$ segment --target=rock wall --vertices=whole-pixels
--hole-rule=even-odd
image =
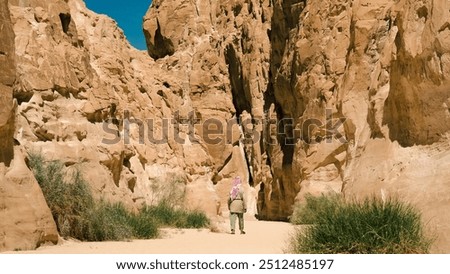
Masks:
[[[0,162],[9,165],[13,157],[13,136],[14,128],[13,109],[12,86],[14,83],[15,78],[14,51],[14,34],[9,14],[8,4],[7,1],[1,1],[0,18],[0,34],[2,38],[0,42],[0,62],[2,65],[0,68]]]
[[[295,145],[283,150],[283,157],[272,158],[272,164],[281,163],[284,167],[281,175],[274,175],[284,179],[292,170],[301,171],[289,176],[288,185],[301,184],[296,199],[301,201],[305,192],[317,193],[333,190],[351,197],[361,197],[367,195],[396,196],[414,204],[424,213],[424,222],[430,224],[430,230],[440,231],[434,251],[448,250],[447,224],[450,216],[442,213],[449,201],[436,193],[448,191],[448,173],[446,168],[438,168],[448,164],[448,135],[450,114],[446,104],[450,96],[446,56],[448,50],[445,45],[450,42],[446,37],[449,5],[447,1],[386,1],[298,1],[294,4],[284,0],[274,5],[272,36],[273,45],[272,70],[273,91],[283,116],[291,118]],[[277,14],[283,14],[287,21],[276,20]],[[290,205],[292,196],[285,195]],[[274,29],[279,29],[278,34],[274,34]],[[284,45],[276,41],[287,41]],[[279,38],[280,33],[287,36]]]
[[[227,212],[226,203],[231,181],[235,175],[240,175],[247,183],[250,216],[258,214],[256,202],[265,164],[263,159],[264,151],[263,141],[264,95],[267,89],[269,74],[270,44],[269,37],[271,12],[270,1],[219,1],[215,2],[203,1],[165,1],[154,1],[144,20],[144,31],[147,41],[149,55],[155,59],[157,64],[171,72],[175,72],[185,88],[183,96],[188,103],[183,105],[190,111],[197,113],[197,124],[194,128],[198,135],[200,144],[206,148],[205,152],[211,159],[206,175],[210,177],[219,196],[219,211]],[[252,123],[252,119],[260,121],[256,124]],[[212,125],[217,131],[211,130]]]
[[[173,118],[172,111],[166,104],[180,105],[179,98],[164,85],[180,88],[172,78],[154,65],[154,61],[144,53],[130,47],[122,31],[113,20],[105,16],[95,14],[87,10],[83,1],[11,1],[11,11],[16,39],[17,80],[14,86],[14,96],[19,102],[15,138],[26,151],[42,153],[48,160],[61,160],[68,169],[79,168],[97,195],[113,201],[121,201],[132,209],[152,200],[152,185],[169,173],[179,174],[186,180],[178,159],[163,133],[164,117]],[[162,143],[158,145],[149,141],[151,135]],[[154,124],[152,129],[147,123],[150,118]]]
[[[17,104],[13,99],[13,85],[16,77],[14,57],[15,39],[7,1],[0,1],[0,43],[0,164],[0,251],[18,249],[33,249],[47,242],[58,243],[58,235],[54,221],[40,189],[31,172],[25,164],[22,149],[18,146],[14,147],[15,115]]]
[[[48,160],[61,160],[68,170],[74,168],[81,170],[86,180],[90,183],[95,195],[113,201],[120,201],[133,211],[144,204],[155,203],[161,194],[161,185],[182,182],[186,193],[186,204],[194,208],[200,208],[215,218],[220,211],[221,206],[212,178],[215,174],[216,168],[229,160],[234,149],[233,143],[240,138],[237,126],[231,137],[232,142],[213,145],[198,141],[203,125],[197,121],[214,117],[224,121],[232,118],[232,99],[225,91],[226,84],[214,78],[227,71],[226,65],[212,63],[214,70],[202,69],[197,73],[209,73],[216,85],[202,82],[203,75],[189,75],[190,71],[184,66],[204,67],[202,55],[195,55],[195,61],[187,54],[180,57],[190,61],[183,62],[173,59],[173,63],[164,64],[155,62],[146,52],[138,51],[130,46],[123,33],[112,19],[87,10],[83,1],[36,1],[10,1],[10,9],[15,37],[16,80],[13,89],[13,94],[18,103],[14,136],[18,145],[25,151],[42,153]],[[218,101],[213,94],[195,95],[200,85],[207,85],[224,96]],[[242,153],[238,152],[234,157],[233,163],[238,162],[243,173],[247,172],[247,166],[242,163]],[[196,111],[196,105],[203,107],[200,111]]]
[[[298,0],[254,1],[221,1],[217,3],[163,0],[154,2],[145,19],[144,26],[150,55],[161,64],[177,63],[180,72],[187,71],[194,84],[201,82],[203,86],[191,86],[191,101],[197,101],[196,95],[214,94],[218,100],[231,97],[233,104],[231,111],[241,124],[242,146],[248,168],[248,179],[253,195],[257,192],[257,214],[261,219],[284,220],[291,214],[293,202],[301,202],[306,193],[341,192],[350,197],[362,197],[367,195],[394,196],[407,200],[424,212],[424,221],[439,234],[434,251],[447,251],[448,214],[444,213],[448,200],[436,193],[448,191],[448,163],[449,97],[447,61],[448,47],[448,1],[302,1]],[[204,67],[196,67],[191,64],[197,54],[201,54]],[[212,87],[216,83],[224,83],[224,95],[219,95]],[[221,193],[221,172],[229,169],[218,169],[216,189]],[[220,66],[227,65],[228,70],[212,70],[211,62]],[[201,101],[199,113],[212,102]],[[227,196],[223,187],[221,199]],[[185,59],[180,57],[186,55],[194,57]]]
[[[25,250],[34,249],[44,244],[55,244],[59,242],[59,237],[55,222],[41,190],[31,171],[27,167],[24,160],[25,156],[23,152],[19,147],[15,147],[14,152],[15,159],[12,162],[10,167],[6,168],[0,162],[0,251],[17,250]]]
[[[62,160],[68,168],[80,168],[97,196],[125,203],[131,210],[156,200],[162,185],[175,181],[184,182],[187,205],[204,210],[219,221],[227,215],[226,201],[232,178],[237,175],[244,178],[250,217],[254,215],[261,219],[286,220],[292,212],[292,204],[303,201],[305,193],[343,192],[347,197],[362,197],[367,195],[396,196],[411,202],[423,212],[425,221],[438,236],[433,252],[448,252],[450,215],[446,212],[448,185],[450,107],[449,71],[449,8],[447,1],[378,0],[374,1],[258,0],[206,1],[154,0],[144,19],[143,26],[149,52],[141,52],[131,47],[122,32],[110,18],[88,11],[81,0],[10,0],[9,10],[15,39],[15,66],[1,66],[12,73],[0,87],[1,103],[8,102],[0,117],[0,139],[5,140],[0,161],[11,165],[14,140],[19,151],[38,151],[48,158]],[[13,44],[0,41],[0,53],[10,51]],[[11,91],[17,103],[16,117],[10,118],[13,108]],[[12,37],[11,27],[1,28],[3,37]],[[0,58],[12,59],[11,55],[0,54]]]

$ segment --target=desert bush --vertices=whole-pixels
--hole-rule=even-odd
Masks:
[[[175,208],[179,208],[183,207],[183,205],[185,194],[185,179],[179,175],[174,173],[168,173],[164,181],[162,181],[159,179],[153,180],[150,186],[152,195],[150,205],[152,206],[161,204],[168,205]]]
[[[392,199],[385,201],[375,198],[368,198],[362,201],[345,202],[342,198],[324,196],[318,197],[307,196],[307,205],[297,209],[295,219],[304,216],[307,222],[312,224],[297,231],[291,240],[291,252],[296,253],[370,253],[374,254],[413,253],[427,253],[432,241],[425,235],[421,220],[421,215],[415,208],[396,199]],[[296,223],[303,223],[297,219]]]
[[[206,227],[211,223],[207,217],[203,212],[197,211],[187,210],[183,205],[185,193],[185,179],[177,174],[170,173],[166,176],[167,181],[163,182],[157,181],[153,182],[152,187],[153,196],[152,203],[141,210],[141,214],[148,216],[152,216],[156,222],[163,226],[181,228],[199,228]]]
[[[208,218],[203,212],[197,211],[189,211],[182,208],[177,208],[165,202],[160,202],[159,204],[152,206],[147,206],[142,209],[141,214],[153,217],[156,222],[163,226],[169,227],[184,228],[198,228],[207,227],[210,223]]]
[[[29,164],[42,190],[57,226],[58,230],[63,237],[71,237],[83,239],[86,228],[89,222],[86,218],[88,212],[94,208],[94,200],[89,188],[78,171],[71,175],[65,173],[63,164],[58,161],[45,162],[43,157],[39,154],[29,154]]]
[[[145,214],[142,209],[137,215],[133,215],[129,221],[129,222],[133,228],[134,234],[135,237],[141,239],[149,239],[158,237],[160,224],[156,221],[154,217],[146,214]]]
[[[87,231],[85,239],[91,241],[120,240],[137,238],[140,239],[147,239],[156,238],[158,235],[158,224],[149,216],[144,215],[140,213],[133,213],[127,210],[122,203],[112,203],[101,200],[97,204],[96,208],[89,215],[89,231]]]
[[[186,215],[187,213],[186,220],[183,227],[188,228],[199,228],[206,227],[210,225],[210,221],[208,217],[206,216],[204,212],[198,211],[188,211],[187,210]]]
[[[86,232],[82,240],[95,241],[118,240],[122,240],[134,238],[134,231],[132,226],[127,222],[130,218],[130,213],[126,210],[122,204],[113,204],[101,201],[96,206],[87,216],[88,223]]]
[[[317,223],[318,218],[328,211],[332,211],[338,208],[343,201],[341,195],[337,194],[331,194],[317,196],[307,195],[305,196],[306,202],[297,204],[294,209],[293,213],[290,219],[291,223],[298,225],[305,224],[312,224]]]
[[[84,180],[79,171],[69,174],[64,171],[64,165],[58,161],[45,162],[44,158],[39,153],[29,153],[28,162],[42,190],[48,205],[51,211],[59,232],[62,237],[72,237],[80,240],[87,241],[122,240],[134,238],[155,238],[158,234],[158,228],[157,223],[148,216],[141,214],[135,214],[130,212],[120,203],[110,203],[102,200],[95,201],[88,185]]]
[[[157,237],[159,227],[164,226],[182,228],[198,228],[209,225],[209,220],[203,212],[188,211],[179,206],[182,193],[179,179],[170,181],[166,190],[160,190],[161,197],[156,205],[144,206],[138,213],[129,212],[122,203],[111,203],[103,200],[95,201],[88,185],[84,180],[80,172],[67,173],[62,163],[58,161],[46,162],[42,155],[35,153],[29,153],[28,163],[43,192],[57,226],[60,235],[64,237],[71,237],[85,241],[123,240],[135,238],[148,239]]]

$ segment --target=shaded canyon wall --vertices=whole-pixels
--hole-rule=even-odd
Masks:
[[[257,212],[260,219],[285,220],[291,214],[293,202],[302,202],[306,193],[342,192],[349,197],[372,195],[400,197],[416,205],[424,213],[424,220],[432,230],[439,230],[435,251],[446,250],[449,215],[445,212],[449,202],[445,195],[439,195],[449,191],[449,103],[450,94],[448,62],[449,46],[449,3],[445,1],[240,1],[198,2],[165,0],[154,2],[147,15],[144,24],[149,53],[158,63],[167,64],[178,60],[177,65],[182,72],[183,63],[191,72],[186,80],[191,87],[191,100],[202,102],[202,97],[216,92],[210,85],[227,84],[224,90],[232,99],[234,109],[233,113],[242,124],[243,147],[249,174],[248,178],[251,188],[258,193]],[[210,68],[228,66],[228,71],[218,73]],[[201,113],[209,105],[198,104]],[[217,189],[223,177],[218,176]],[[180,56],[190,56],[184,62]]]
[[[147,53],[133,49],[113,19],[89,11],[81,0],[10,0],[9,5],[3,0],[1,12],[2,36],[0,55],[2,59],[0,125],[0,181],[4,189],[13,185],[5,174],[17,175],[15,166],[30,176],[24,161],[27,152],[40,152],[48,158],[62,160],[67,170],[80,169],[97,196],[124,203],[131,209],[155,202],[158,187],[175,181],[184,183],[187,206],[204,210],[217,222],[223,223],[227,214],[226,201],[232,178],[239,174],[244,180],[250,216],[268,220],[287,220],[295,202],[302,202],[306,193],[340,192],[349,197],[372,195],[400,197],[416,205],[424,213],[424,221],[438,234],[434,252],[448,252],[450,216],[447,211],[450,186],[450,148],[448,136],[450,114],[449,57],[450,50],[449,5],[447,1],[351,1],[249,0],[219,1],[155,0],[144,18],[143,27],[148,47]],[[36,189],[32,196],[45,203],[35,181],[30,179]],[[45,238],[25,237],[31,246]],[[0,235],[10,235],[8,228],[2,223]],[[12,245],[2,245],[0,249],[13,249]],[[38,210],[48,215],[48,206]]]

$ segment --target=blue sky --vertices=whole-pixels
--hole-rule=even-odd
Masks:
[[[142,50],[146,50],[146,44],[142,29],[143,17],[147,11],[152,1],[150,0],[130,0],[126,1],[122,0],[85,0],[87,7],[97,13],[105,14],[114,19],[123,30],[130,43],[135,47]]]

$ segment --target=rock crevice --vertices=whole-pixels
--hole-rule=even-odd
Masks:
[[[222,1],[156,0],[148,10],[143,26],[148,48],[147,53],[133,49],[113,19],[89,11],[82,0],[44,0],[22,1],[2,1],[0,55],[2,63],[0,78],[0,168],[1,183],[12,185],[5,173],[17,163],[15,150],[41,151],[47,158],[61,160],[68,167],[75,166],[80,169],[97,197],[123,202],[130,210],[155,201],[155,185],[177,178],[185,183],[186,205],[205,210],[216,222],[222,220],[228,213],[226,202],[233,177],[239,175],[243,178],[249,205],[248,217],[270,220],[288,220],[293,204],[304,202],[305,194],[342,193],[346,196],[393,195],[414,203],[440,233],[434,251],[448,251],[450,215],[446,214],[449,171],[450,87],[449,5],[446,1],[380,0],[375,1],[287,0],[246,0]]]

